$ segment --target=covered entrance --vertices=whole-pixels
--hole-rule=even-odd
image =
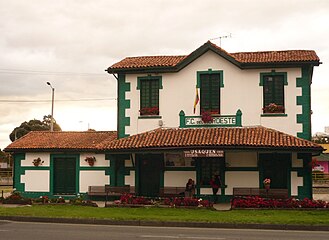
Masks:
[[[54,171],[53,180],[53,191],[54,195],[74,195],[77,193],[76,188],[76,158],[74,157],[54,157],[53,160]]]
[[[159,196],[160,185],[160,181],[162,174],[163,176],[164,159],[163,154],[136,154],[136,160],[138,165],[139,171],[139,195],[144,196],[152,197]]]

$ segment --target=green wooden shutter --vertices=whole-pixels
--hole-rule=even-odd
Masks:
[[[159,79],[144,79],[140,81],[140,103],[141,109],[150,108],[159,108],[159,87],[160,89]],[[141,111],[141,115],[150,115],[148,114],[143,114]],[[154,115],[159,115],[157,114],[151,114]]]
[[[220,113],[220,78],[219,74],[201,74],[200,79],[200,83],[201,87],[200,92],[200,102],[201,112],[206,111],[216,113]]]
[[[65,194],[76,194],[76,159],[74,158],[55,158],[54,161],[54,194],[64,195]]]

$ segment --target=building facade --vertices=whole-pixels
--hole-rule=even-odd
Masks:
[[[40,133],[32,133],[8,146],[5,151],[14,152],[15,160],[15,187],[27,195],[71,195],[87,192],[88,186],[109,184],[115,186],[134,185],[136,194],[151,197],[160,195],[160,189],[167,187],[184,187],[190,177],[196,184],[196,196],[212,199],[212,189],[209,183],[213,175],[220,175],[222,183],[219,193],[221,201],[230,201],[235,187],[264,188],[263,181],[266,177],[271,179],[271,188],[288,189],[289,195],[301,198],[312,197],[311,161],[313,156],[322,153],[323,147],[311,142],[311,87],[313,68],[320,64],[319,59],[314,51],[305,50],[229,53],[209,41],[188,55],[179,56],[128,57],[108,68],[108,73],[116,77],[118,84],[118,116],[117,136],[113,137],[114,132],[106,136],[96,131],[94,137],[73,137],[73,133],[68,137],[58,139],[56,147],[52,145],[55,133],[48,132],[47,140],[33,144],[34,139],[40,139]],[[97,158],[96,165],[89,166],[86,161],[88,156]],[[43,166],[36,167],[32,165],[33,161],[39,158],[43,161]]]
[[[319,147],[304,148],[278,138],[279,133],[283,133],[294,142],[311,139],[311,105],[310,98],[313,67],[319,65],[319,60],[314,51],[299,50],[287,51],[243,53],[228,53],[211,42],[207,42],[188,56],[128,57],[108,68],[108,72],[116,77],[118,82],[118,142],[105,145],[104,149],[111,150],[113,158],[126,156],[125,163],[131,158],[135,163],[135,168],[128,167],[126,173],[127,184],[136,185],[142,195],[157,195],[160,188],[168,186],[184,186],[188,178],[196,179],[197,195],[208,196],[213,194],[209,182],[213,174],[221,175],[223,184],[221,195],[222,201],[232,198],[233,187],[250,187],[263,188],[263,178],[271,178],[273,188],[287,188],[290,195],[302,198],[312,196],[310,162],[313,154],[319,154]],[[174,142],[170,142],[165,136],[170,129],[177,129],[178,134],[173,135]],[[211,136],[217,133],[217,128],[227,129],[227,136],[219,134],[216,139]],[[253,136],[253,130],[257,134],[267,134],[277,139],[273,142],[262,135]],[[194,141],[193,134],[202,139],[213,139],[205,144],[201,141]],[[241,140],[239,134],[240,129],[245,135],[245,139]],[[209,151],[218,152],[212,156],[203,153]],[[208,136],[202,135],[205,130],[210,128]],[[263,126],[262,131],[251,126]],[[149,140],[148,144],[142,144],[144,138]],[[218,141],[219,138],[230,139],[226,141]],[[153,134],[153,138],[148,137]]]

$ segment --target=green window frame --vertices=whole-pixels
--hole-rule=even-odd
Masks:
[[[220,177],[223,181],[223,174],[225,166],[225,159],[226,158],[223,157],[219,158],[197,158],[198,163],[199,165],[200,181],[200,185],[203,186],[208,186],[210,185],[210,181],[215,174],[220,176]]]
[[[161,77],[155,77],[150,76],[146,77],[139,77],[137,87],[140,91],[140,109],[139,111],[141,116],[158,116],[159,114],[159,90],[162,89],[162,81]]]
[[[200,112],[209,112],[212,114],[220,114],[220,98],[221,78],[220,73],[203,73],[201,74],[200,75]]]
[[[275,72],[273,69],[271,72],[265,73],[261,73],[260,76],[260,86],[263,86],[263,107],[262,109],[264,114],[284,114],[285,112],[285,102],[284,100],[285,96],[284,85],[288,85],[287,78],[287,73],[285,72]]]

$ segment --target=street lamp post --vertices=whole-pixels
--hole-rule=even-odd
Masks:
[[[50,82],[47,82],[47,86],[48,84],[52,90],[52,101],[51,116],[51,126],[50,131],[53,131],[54,117],[53,118],[54,104],[54,94],[55,88],[53,88]]]

